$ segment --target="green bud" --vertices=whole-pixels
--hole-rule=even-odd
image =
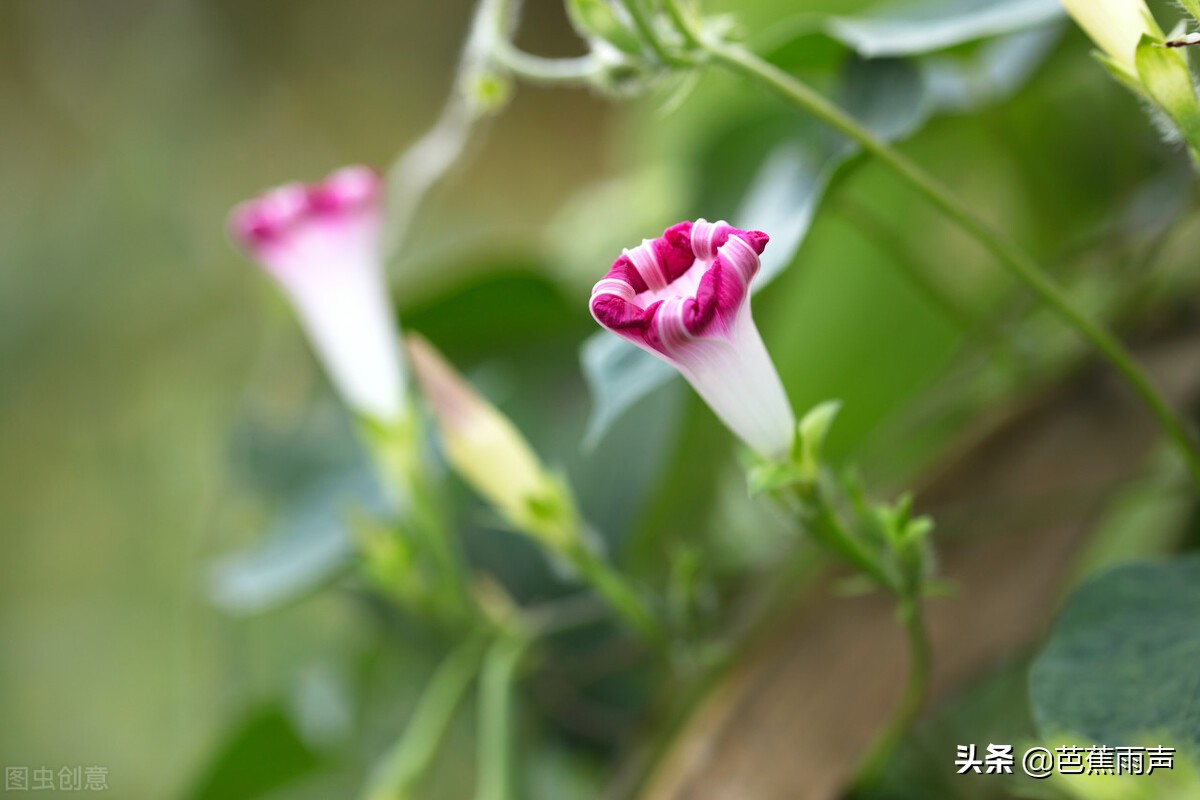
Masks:
[[[533,537],[557,553],[566,552],[579,545],[581,523],[571,490],[563,479],[546,468],[515,425],[475,391],[463,377],[427,341],[413,334],[406,341],[410,364],[429,403],[440,437],[443,452],[450,466],[516,530]]]
[[[489,114],[497,112],[505,107],[511,98],[513,91],[513,81],[507,76],[493,71],[482,71],[471,76],[465,83],[464,89],[471,104],[480,113]]]

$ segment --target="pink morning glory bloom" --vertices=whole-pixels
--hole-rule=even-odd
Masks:
[[[380,177],[370,168],[357,166],[341,169],[314,185],[288,184],[271,190],[234,208],[229,222],[234,239],[277,282],[291,302],[319,358],[343,399],[353,410],[385,423],[395,422],[405,412],[405,380],[396,321],[388,297],[381,247],[381,214],[382,186]]]
[[[760,256],[769,238],[764,232],[739,230],[724,222],[711,223],[701,220],[673,225],[660,237],[623,252],[606,276],[594,286],[589,307],[593,316],[603,326],[677,368],[724,423],[759,454],[771,458],[784,458],[791,450],[796,426],[790,403],[751,315],[749,284],[760,269]]]

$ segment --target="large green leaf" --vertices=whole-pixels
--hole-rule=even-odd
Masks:
[[[380,491],[372,476],[364,472],[350,473],[314,482],[275,524],[262,541],[242,551],[224,556],[213,565],[210,575],[209,592],[213,603],[229,613],[250,614],[271,610],[306,596],[349,568],[355,558],[355,548],[346,524],[346,513],[355,508],[383,509]]]
[[[901,2],[888,4],[865,15],[850,17],[829,17],[824,24],[824,32],[866,57],[914,55],[942,50],[971,41],[1020,31],[1056,20],[1064,14],[1059,0],[924,0],[920,2]]]
[[[1071,734],[1110,746],[1141,744],[1147,737],[1166,736],[1173,742],[1200,744],[1200,557],[1192,556],[1168,561],[1127,565],[1110,571],[1083,584],[1070,597],[1060,615],[1049,640],[1030,670],[1031,699],[1036,723],[1044,736]]]
[[[287,718],[278,707],[270,706],[254,712],[232,730],[227,741],[219,748],[195,788],[188,796],[192,800],[249,800],[263,797],[315,772],[322,764],[321,758],[304,744]]]

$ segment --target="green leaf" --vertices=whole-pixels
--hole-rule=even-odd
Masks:
[[[585,314],[578,313],[585,304],[575,298],[566,296],[560,287],[534,271],[541,266],[527,258],[493,259],[467,259],[439,267],[448,275],[485,275],[457,282],[426,299],[402,310],[406,328],[419,331],[457,362],[469,362],[562,338],[578,336],[589,329]]]
[[[233,729],[227,741],[214,756],[194,790],[187,796],[192,800],[249,800],[263,797],[316,771],[321,765],[321,758],[305,745],[280,709],[270,705],[252,714]]]
[[[584,442],[586,447],[594,447],[617,419],[638,400],[669,381],[676,372],[667,364],[606,330],[589,337],[582,346],[580,358],[584,376],[592,395],[594,405]]]
[[[1020,31],[1046,24],[1061,18],[1064,12],[1058,0],[922,0],[918,2],[890,3],[863,16],[829,17],[824,24],[824,32],[868,58],[923,54],[945,49],[976,40]]]
[[[1199,23],[1200,21],[1200,0],[1178,0],[1178,4]]]
[[[1045,647],[1030,669],[1031,700],[1037,725],[1045,738],[1072,733],[1100,744],[1115,746],[1141,744],[1147,737],[1166,736],[1175,742],[1200,744],[1200,556],[1191,556],[1174,560],[1122,566],[1081,585],[1067,601]]]
[[[1062,25],[1051,25],[1014,33],[981,43],[969,56],[942,54],[933,55],[921,60],[922,76],[930,95],[931,112],[968,112],[1006,99],[1023,86],[1048,56],[1061,37],[1063,30]]]
[[[222,557],[212,567],[209,579],[209,594],[213,603],[228,613],[255,614],[271,610],[305,597],[348,569],[353,562],[355,551],[343,514],[352,507],[379,508],[384,505],[376,482],[367,472],[357,474],[314,482],[305,496],[282,516],[263,540],[243,551]]]

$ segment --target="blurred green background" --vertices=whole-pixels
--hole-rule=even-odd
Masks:
[[[449,88],[471,9],[468,2],[162,0],[7,0],[0,10],[0,556],[0,765],[107,765],[114,797],[185,797],[228,731],[278,705],[314,753],[353,724],[369,753],[394,735],[429,666],[433,645],[393,635],[343,594],[333,591],[266,617],[232,618],[212,608],[205,588],[212,558],[256,540],[304,475],[353,456],[353,443],[284,303],[224,237],[224,214],[239,200],[287,179],[312,180],[345,163],[384,164],[434,120]],[[620,105],[588,92],[519,87],[511,107],[481,130],[464,161],[430,197],[392,274],[401,317],[442,346],[523,426],[545,455],[587,479],[582,501],[647,575],[699,531],[768,526],[740,501],[732,444],[705,408],[676,390],[640,407],[613,436],[654,437],[662,458],[639,474],[641,495],[607,479],[613,456],[579,449],[589,404],[575,352],[593,328],[583,298],[618,251],[684,216],[729,216],[774,129],[808,131],[772,98],[714,73],[676,110],[663,110],[667,92]],[[847,402],[836,447],[864,454],[867,469],[895,479],[934,451],[909,412],[957,359],[965,334],[899,276],[896,249],[864,235],[856,207],[872,208],[975,314],[1003,303],[1011,287],[993,264],[883,171],[869,164],[853,171],[824,208],[791,270],[756,301],[756,315],[798,409],[832,396]],[[1119,262],[1156,219],[1127,231],[1116,215],[1151,180],[1188,169],[1180,154],[1161,144],[1131,97],[1096,68],[1079,33],[1064,30],[1063,41],[1015,100],[971,115],[938,118],[905,147],[951,184],[986,217],[1072,277]],[[582,51],[555,1],[529,2],[520,41],[545,55]],[[750,35],[800,10],[851,11],[868,3],[756,1],[735,5]],[[507,533],[476,540],[477,557],[516,584],[532,569]],[[336,796],[370,765],[364,757],[310,796]],[[1165,248],[1165,273],[1195,244],[1183,236]],[[728,456],[730,469],[708,475],[702,454]],[[582,191],[614,179],[625,186],[579,200]],[[989,374],[986,357],[966,372],[972,382]],[[378,695],[347,696],[345,686],[377,686]],[[1098,230],[1115,246],[1094,254]],[[470,777],[447,777],[446,797]]]

